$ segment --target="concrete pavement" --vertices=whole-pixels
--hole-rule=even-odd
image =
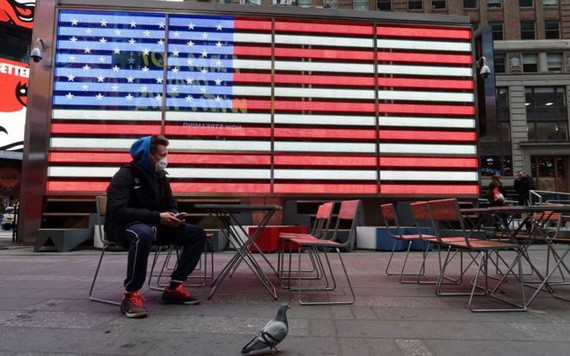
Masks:
[[[150,313],[148,319],[130,320],[120,314],[118,307],[88,301],[88,291],[99,254],[98,250],[84,250],[65,253],[34,253],[30,247],[8,245],[8,249],[0,250],[0,355],[114,355],[153,355],[174,353],[192,355],[238,355],[241,348],[274,314],[282,302],[290,302],[289,318],[290,334],[280,346],[281,355],[503,355],[567,355],[570,348],[570,304],[542,293],[534,302],[530,311],[522,313],[473,313],[467,309],[467,297],[436,297],[430,285],[400,284],[396,277],[386,277],[384,270],[389,253],[357,250],[344,255],[357,296],[356,304],[349,306],[300,306],[296,301],[296,295],[282,289],[278,290],[279,300],[275,302],[245,266],[241,266],[212,299],[197,306],[173,306],[159,304],[160,292],[143,290]],[[126,260],[126,253],[110,253],[102,272],[99,296],[119,299]],[[222,266],[232,256],[232,252],[216,253],[216,266]],[[539,264],[544,262],[543,245],[532,249]],[[190,288],[198,297],[205,298],[209,288]],[[435,272],[435,253],[430,259],[430,274]],[[412,263],[418,265],[420,253],[413,253]],[[347,294],[346,284],[342,280],[340,293]]]

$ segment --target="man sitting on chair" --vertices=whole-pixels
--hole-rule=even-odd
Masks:
[[[141,137],[131,145],[130,152],[133,161],[121,167],[114,176],[107,190],[107,211],[105,223],[105,232],[109,239],[129,248],[128,259],[127,276],[124,282],[124,295],[121,305],[121,312],[130,318],[143,318],[148,315],[143,303],[143,299],[139,292],[144,283],[147,271],[147,261],[152,245],[177,245],[183,247],[183,251],[171,276],[170,286],[166,287],[162,295],[161,302],[168,304],[199,304],[199,300],[193,297],[182,284],[197,265],[206,242],[206,233],[199,227],[185,223],[183,215],[178,212],[166,174],[168,140],[163,136],[154,136]]]

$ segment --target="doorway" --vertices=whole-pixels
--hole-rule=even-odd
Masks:
[[[568,156],[544,155],[538,156],[531,156],[531,161],[532,175],[534,179],[537,190],[550,191],[566,192],[570,191],[568,184]]]

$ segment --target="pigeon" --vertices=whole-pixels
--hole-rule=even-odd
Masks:
[[[274,348],[278,353],[279,351],[276,347],[279,343],[283,341],[287,335],[288,331],[288,323],[286,313],[289,308],[288,304],[282,304],[278,310],[276,317],[268,321],[266,325],[262,328],[256,336],[252,339],[242,348],[241,353],[246,354],[255,350],[260,350],[269,347],[272,353]]]

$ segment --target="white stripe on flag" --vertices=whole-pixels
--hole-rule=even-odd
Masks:
[[[243,33],[237,32],[233,34],[233,42],[257,43],[271,43],[271,34],[252,33],[248,32],[249,33]]]
[[[256,151],[271,152],[271,144],[268,137],[268,141],[231,141],[201,140],[198,141],[189,139],[179,140],[172,139],[170,142],[169,149],[173,150],[196,151]]]
[[[380,126],[391,126],[414,127],[422,127],[445,128],[475,128],[475,120],[472,118],[448,118],[426,117],[401,117],[379,116],[379,122]]]
[[[213,112],[192,112],[166,111],[166,120],[169,121],[192,122],[219,122],[235,124],[248,123],[256,123],[271,124],[271,114],[242,113],[224,112],[217,113]],[[306,122],[306,117],[304,121]]]
[[[373,45],[373,38],[358,38],[342,37],[314,36],[292,35],[275,34],[275,44],[294,44],[306,46],[309,45],[314,45],[332,47],[353,47],[366,48],[372,51]]]
[[[341,89],[313,88],[282,87],[281,87],[275,87],[275,97],[289,97],[312,98],[331,98],[339,100],[354,99],[364,99],[373,100],[375,99],[374,90]],[[251,90],[254,88],[249,87],[244,89],[243,92],[240,91],[239,95],[246,95],[247,89]]]
[[[350,126],[375,126],[375,116],[365,116],[321,115],[306,115],[284,114],[275,114],[274,118],[275,124],[286,124],[309,125],[327,125]]]
[[[374,68],[373,64],[345,63],[323,62],[310,62],[288,61],[275,61],[275,70],[292,71],[303,71],[326,72],[356,73],[367,73],[372,75]],[[268,68],[259,68],[263,70]]]
[[[381,143],[379,145],[380,155],[388,153],[393,154],[447,154],[468,155],[472,155],[476,154],[476,146],[472,145],[459,145],[437,144],[397,144]]]
[[[465,172],[443,171],[397,171],[381,170],[380,175],[381,180],[410,181],[412,180],[417,181],[478,181],[478,176],[477,172]]]
[[[457,42],[435,41],[424,41],[404,40],[384,39],[382,38],[377,40],[377,48],[396,49],[419,50],[440,51],[463,52],[471,52],[471,44],[468,42]]]
[[[54,109],[52,112],[52,119],[73,120],[99,120],[122,121],[161,121],[161,111],[147,111],[125,110],[84,110]]]
[[[129,149],[132,144],[135,140],[131,138],[121,139],[112,139],[104,138],[106,139],[88,138],[90,137],[82,138],[70,138],[56,137],[50,139],[50,148],[79,148],[102,149]]]
[[[297,169],[276,169],[274,172],[274,179],[292,179],[296,180],[301,179],[334,180],[376,180],[377,178],[376,170],[325,170],[327,169],[319,170]]]
[[[391,74],[414,75],[439,76],[466,77],[470,77],[473,75],[471,67],[451,67],[429,66],[417,66],[395,65],[378,65],[378,74]]]
[[[279,152],[279,151],[286,152],[332,152],[355,153],[375,153],[375,144],[371,143],[346,143],[314,142],[287,142],[276,141],[274,145],[274,151]]]
[[[169,178],[182,178],[201,179],[205,178],[216,179],[222,177],[228,179],[271,179],[271,174],[269,169],[229,169],[195,168],[168,168]],[[108,178],[113,176],[118,170],[120,166],[112,167],[90,167],[52,166],[48,168],[48,177],[97,177]]]
[[[454,102],[473,102],[475,96],[471,93],[443,92],[423,91],[399,91],[381,90],[377,92],[380,100],[395,100],[418,101]]]

